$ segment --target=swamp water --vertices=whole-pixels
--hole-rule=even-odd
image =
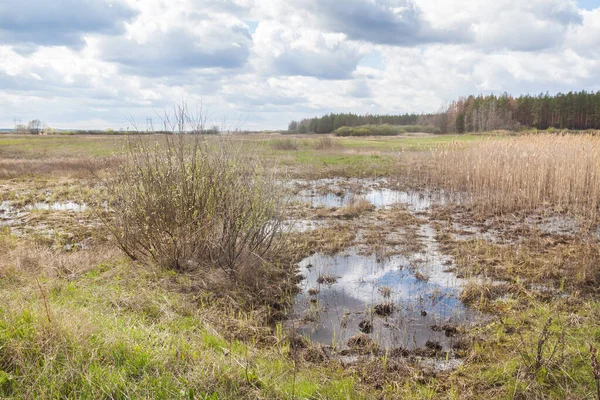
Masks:
[[[88,211],[88,206],[85,204],[76,203],[71,201],[67,202],[56,202],[52,203],[44,202],[38,202],[30,204],[23,207],[16,207],[9,201],[0,202],[0,226],[12,226],[19,223],[20,219],[28,215],[29,212],[36,211],[54,211],[73,212],[78,213]]]
[[[367,334],[382,348],[396,348],[413,349],[434,346],[447,350],[452,347],[456,326],[467,325],[476,318],[476,312],[467,308],[457,297],[465,282],[450,271],[454,265],[452,258],[441,254],[432,228],[426,224],[418,228],[423,250],[408,256],[394,256],[380,260],[375,254],[363,255],[354,247],[334,256],[316,253],[299,263],[300,272],[305,279],[300,284],[301,291],[296,298],[291,327],[314,342],[345,349],[350,338],[362,332]],[[380,209],[397,204],[407,204],[412,213],[424,211],[433,204],[432,198],[422,194],[405,192],[387,188],[367,185],[359,194]],[[346,190],[341,196],[330,193],[317,193],[316,189],[308,188],[299,193],[298,200],[305,201],[313,206],[339,207],[349,202],[353,195],[352,191]]]
[[[347,180],[335,179],[322,179],[313,181],[295,181],[295,184],[300,185],[302,188],[295,197],[295,200],[310,204],[314,208],[319,207],[338,208],[350,203],[354,197],[364,198],[377,208],[383,208],[398,204],[408,204],[410,209],[415,212],[423,211],[435,204],[444,203],[445,199],[430,193],[415,191],[406,191],[394,189],[392,184],[386,179],[351,179]]]

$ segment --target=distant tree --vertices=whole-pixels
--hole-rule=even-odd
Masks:
[[[201,133],[209,135],[215,135],[220,133],[221,131],[220,127],[216,125],[212,127],[213,128],[204,129]]]
[[[425,127],[437,127],[440,133],[459,132],[477,132],[501,129],[516,130],[523,128],[532,127],[542,130],[549,128],[581,130],[588,129],[600,129],[600,91],[596,92],[579,91],[552,95],[545,93],[515,97],[506,93],[463,97],[444,106],[436,114],[360,115],[349,113],[331,114],[320,117],[304,119],[297,124],[297,132],[302,133],[312,132],[319,133],[329,133],[341,127],[351,127],[378,124],[398,125],[407,127],[414,125]]]
[[[292,132],[296,132],[298,129],[298,123],[295,121],[291,121],[289,125],[288,126],[288,131]]]
[[[45,126],[43,122],[37,119],[33,120],[32,120],[28,123],[27,128],[28,133],[35,135],[37,135],[42,134],[44,130],[44,126]]]
[[[317,131],[317,128],[319,123],[319,119],[311,119],[308,128],[308,132],[312,132],[313,133]]]
[[[14,127],[14,133],[19,134],[24,134],[28,133],[28,130],[27,125],[23,124],[16,124]]]
[[[335,114],[323,115],[325,116],[304,119],[297,123],[297,127],[296,131],[300,133],[312,132],[317,133],[329,133],[334,131],[341,127],[350,127],[376,124],[381,125],[385,124],[406,126],[411,125],[417,125],[419,120],[423,119],[427,121],[426,126],[434,125],[430,121],[434,116],[434,114],[412,114],[390,115],[360,115],[349,113],[343,113]],[[293,127],[293,120],[288,128]]]
[[[463,133],[465,132],[465,115],[462,113],[461,113],[457,115],[456,122],[456,126],[457,132],[462,134]]]

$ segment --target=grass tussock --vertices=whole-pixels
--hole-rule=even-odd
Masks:
[[[357,217],[366,212],[372,211],[376,208],[373,204],[364,198],[359,196],[354,196],[350,201],[335,212],[335,216],[343,218],[353,218]]]
[[[592,135],[575,135],[561,136],[544,134],[483,141],[470,145],[453,144],[444,149],[434,150],[431,154],[432,167],[427,176],[430,182],[449,191],[463,195],[478,208],[487,212],[498,213],[506,213],[518,211],[528,211],[546,207],[563,212],[573,212],[596,221],[599,215],[600,199],[600,138]]]
[[[338,149],[342,147],[339,143],[332,138],[328,136],[327,137],[323,137],[319,139],[314,143],[313,148],[316,150],[323,150]]]

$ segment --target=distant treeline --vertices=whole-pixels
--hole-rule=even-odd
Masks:
[[[299,122],[293,121],[289,124],[288,131],[298,133],[331,133],[342,127],[352,127],[372,125],[420,126],[424,132],[447,133],[477,132],[495,130],[555,129],[581,130],[592,129],[600,129],[600,91],[596,92],[581,91],[555,94],[525,95],[514,97],[506,93],[499,95],[484,95],[463,97],[434,114],[368,115],[346,114],[331,114],[320,117],[305,119]]]
[[[398,125],[402,126],[407,125],[429,125],[434,114],[413,114],[391,115],[360,115],[349,113],[336,114],[332,113],[325,116],[305,119],[299,122],[293,120],[288,127],[288,131],[298,133],[321,133],[319,134],[331,133],[341,127],[353,127],[369,125]]]
[[[451,103],[445,112],[439,114],[438,125],[442,132],[474,132],[501,129],[516,130],[530,128],[545,130],[549,128],[577,130],[594,129],[600,129],[600,92],[582,92],[559,93],[555,95],[541,94],[537,96],[525,95],[516,98],[507,94],[500,95],[470,96]]]
[[[407,133],[421,132],[430,133],[440,133],[439,129],[434,126],[412,125],[398,125],[385,124],[381,125],[368,125],[349,127],[341,127],[332,132],[337,136],[390,136],[401,135]]]

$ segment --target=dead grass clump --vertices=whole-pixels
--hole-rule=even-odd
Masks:
[[[475,304],[484,305],[508,292],[508,286],[503,284],[468,282],[465,286],[459,296],[459,300],[466,304],[470,305]]]
[[[304,258],[316,252],[319,252],[332,255],[336,254],[352,245],[356,237],[356,230],[345,224],[334,224],[314,230],[298,233],[296,232],[285,235],[284,239],[285,243],[281,246],[286,248],[286,257],[285,262],[292,263],[298,263]]]
[[[361,197],[357,197],[355,196],[346,204],[335,212],[336,216],[344,218],[354,218],[366,212],[372,211],[376,208],[372,203],[365,199]]]
[[[419,271],[417,271],[414,276],[415,276],[415,279],[419,280],[417,281],[427,282],[429,279],[428,275],[425,274]]]
[[[317,283],[321,284],[332,285],[337,282],[338,278],[337,276],[329,274],[321,274],[317,279]]]
[[[322,363],[328,359],[327,355],[325,351],[322,346],[312,346],[305,349],[302,353],[302,358],[307,362],[315,364],[319,364]]]
[[[386,303],[382,303],[375,305],[374,310],[375,314],[379,316],[386,317],[392,314],[395,308],[394,304],[390,302],[384,302]]]
[[[383,298],[388,299],[392,296],[391,295],[392,291],[390,286],[382,286],[378,289]]]
[[[88,250],[70,251],[57,250],[37,243],[33,240],[12,240],[10,235],[0,234],[0,245],[7,244],[0,252],[0,277],[30,280],[36,277],[73,279],[78,278],[110,260],[118,258],[121,254],[118,249],[106,244],[99,245]]]
[[[378,346],[368,335],[364,333],[360,333],[353,336],[349,339],[347,344],[351,349],[360,353],[366,353],[376,351],[378,350]]]
[[[594,221],[598,219],[600,207],[600,138],[593,135],[567,135],[561,136],[544,134],[483,141],[473,144],[453,144],[443,149],[434,150],[430,153],[432,166],[426,177],[431,183],[458,194],[467,194],[466,199],[485,212],[503,213],[525,210],[532,210],[548,206],[559,211],[570,211],[589,218]]]
[[[314,147],[315,150],[321,150],[336,149],[341,147],[341,145],[332,138],[328,136],[327,137],[323,137],[317,140],[313,147]]]

